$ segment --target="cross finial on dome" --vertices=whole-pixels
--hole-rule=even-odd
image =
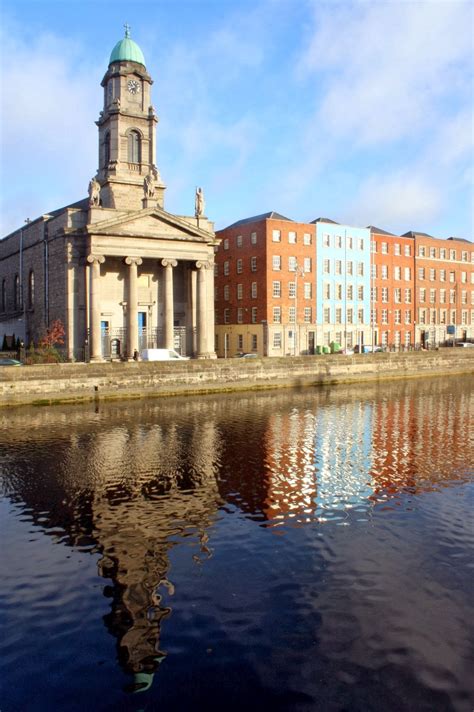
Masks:
[[[131,29],[129,24],[127,23],[124,24],[125,32],[125,38],[130,38],[130,29]]]

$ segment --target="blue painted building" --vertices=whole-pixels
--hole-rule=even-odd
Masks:
[[[326,218],[319,218],[313,221],[316,226],[316,304],[317,344],[329,346],[333,342],[339,343],[343,348],[353,349],[356,345],[371,344],[370,314],[371,306],[371,238],[369,229],[339,224]]]

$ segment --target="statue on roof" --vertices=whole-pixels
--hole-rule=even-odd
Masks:
[[[89,183],[88,189],[89,199],[89,207],[100,206],[100,195],[101,187],[96,177],[93,177]]]
[[[195,217],[198,218],[204,215],[205,204],[203,191],[204,190],[200,187],[196,189],[195,200]]]

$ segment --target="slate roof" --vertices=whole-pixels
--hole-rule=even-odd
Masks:
[[[371,233],[384,234],[382,235],[396,236],[395,234],[382,229],[372,225],[370,225],[365,229],[369,229]]]
[[[282,215],[274,211],[254,216],[244,219],[238,221],[228,226],[230,228],[243,226],[244,225],[269,219],[282,220],[290,222],[294,222],[295,221]]]
[[[334,224],[338,225],[339,224],[338,222],[328,218],[323,217],[319,217],[309,223],[312,224],[314,224],[318,222],[320,222]]]

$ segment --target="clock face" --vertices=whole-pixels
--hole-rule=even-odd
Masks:
[[[129,80],[127,86],[128,92],[134,95],[139,93],[140,87],[139,83],[135,80]]]

